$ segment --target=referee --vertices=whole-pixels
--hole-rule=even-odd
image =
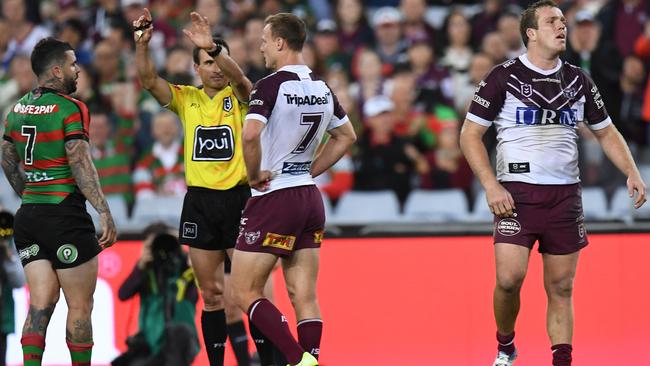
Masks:
[[[241,213],[250,194],[240,141],[244,117],[248,108],[248,101],[252,85],[235,61],[229,55],[228,45],[221,39],[212,37],[207,19],[195,12],[191,13],[191,29],[185,29],[184,33],[195,45],[193,53],[194,69],[200,78],[203,86],[174,85],[160,77],[150,56],[149,43],[153,33],[153,22],[149,10],[145,8],[142,16],[134,22],[137,70],[142,86],[150,92],[161,105],[178,115],[183,125],[185,174],[188,191],[184,199],[179,236],[180,243],[189,246],[190,258],[205,306],[201,318],[203,337],[211,366],[222,366],[224,361],[224,349],[229,332],[240,365],[248,365],[249,359],[245,329],[241,322],[226,326],[226,317],[224,309],[224,276],[221,265],[231,256],[238,234]]]

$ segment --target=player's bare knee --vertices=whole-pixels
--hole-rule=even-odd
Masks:
[[[524,280],[524,276],[513,275],[511,276],[499,276],[497,279],[497,286],[499,290],[508,294],[517,294],[521,289]]]
[[[294,289],[289,286],[288,291],[289,298],[294,308],[295,309],[299,309],[313,306],[317,304],[317,299],[316,292],[308,290],[307,291]]]
[[[572,297],[573,289],[573,278],[566,278],[568,279],[563,279],[555,281],[548,283],[545,287],[548,297],[555,298],[567,299]]]

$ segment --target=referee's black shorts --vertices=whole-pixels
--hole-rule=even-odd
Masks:
[[[241,215],[247,201],[251,194],[248,185],[241,185],[227,190],[216,190],[199,187],[189,187],[184,199],[179,236],[180,243],[195,248],[210,250],[226,250],[234,247],[239,233]]]

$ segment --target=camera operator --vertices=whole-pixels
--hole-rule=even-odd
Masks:
[[[25,283],[25,275],[17,252],[13,240],[13,215],[6,211],[0,211],[0,283],[1,287],[0,298],[0,366],[5,366],[7,346],[7,336],[15,331],[13,288],[21,288]]]
[[[128,350],[113,361],[112,366],[181,366],[190,366],[199,350],[197,332],[194,320],[198,294],[194,280],[194,274],[188,263],[187,257],[180,247],[175,231],[163,224],[155,224],[145,229],[146,238],[143,244],[142,254],[129,276],[121,286],[118,293],[120,300],[124,301],[140,294],[139,332],[127,340]]]

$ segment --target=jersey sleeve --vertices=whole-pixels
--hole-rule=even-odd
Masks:
[[[82,139],[89,142],[89,130],[90,118],[87,106],[81,101],[70,98],[66,98],[74,105],[68,114],[64,116],[63,126],[64,130],[64,140],[68,141],[76,139]]]
[[[583,77],[585,89],[584,95],[586,99],[584,109],[584,122],[591,130],[598,130],[606,127],[613,122],[612,121],[606,110],[602,96],[599,91],[598,88],[590,77],[583,73],[582,77]]]
[[[471,101],[466,118],[471,121],[487,127],[491,125],[500,112],[504,104],[505,98],[505,90],[503,86],[503,66],[500,65],[492,69],[492,70],[485,79],[480,82]]]
[[[257,81],[251,92],[248,105],[248,112],[245,119],[252,119],[257,120],[265,124],[267,123],[273,109],[274,108],[279,86],[272,82],[272,78],[268,77]]]
[[[345,111],[339,102],[335,94],[330,91],[332,93],[333,101],[334,108],[332,117],[327,127],[328,131],[335,128],[339,127],[349,121],[349,119]]]
[[[186,105],[189,100],[188,96],[189,86],[172,84],[168,83],[172,96],[171,102],[164,107],[177,114],[177,115],[181,115]],[[183,120],[181,117],[181,121]]]

